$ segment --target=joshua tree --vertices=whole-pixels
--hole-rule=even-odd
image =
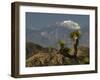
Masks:
[[[67,57],[71,57],[70,53],[69,55],[70,49],[69,48],[65,46],[65,44],[66,46],[65,41],[61,40],[58,42],[60,46],[60,51],[59,49],[60,54],[61,54]]]
[[[60,46],[60,48],[64,48],[65,46],[65,41],[61,40],[60,39],[58,43]]]
[[[74,56],[76,59],[77,55],[77,50],[78,52],[77,48],[79,43],[80,34],[81,35],[79,30],[74,30],[76,31],[71,32],[70,36],[73,41],[74,52]]]

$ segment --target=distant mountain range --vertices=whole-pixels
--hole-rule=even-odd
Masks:
[[[60,40],[64,40],[65,41],[67,46],[72,46],[72,42],[70,38],[70,32],[72,32],[72,30],[68,29],[67,29],[64,27],[58,26],[60,27],[56,26],[47,26],[49,27],[38,28],[40,29],[30,28],[26,28],[26,42],[33,42],[40,45],[44,47],[53,46],[51,47],[57,48],[57,42]],[[79,44],[83,46],[89,46],[89,28],[87,27],[82,27],[81,30],[82,35],[81,33],[80,43]]]

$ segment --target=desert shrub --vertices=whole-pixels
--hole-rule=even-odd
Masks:
[[[55,53],[49,53],[51,54],[45,53],[38,53],[28,59],[27,60],[26,62],[27,66],[26,64],[27,67],[38,66],[48,66],[55,65],[59,65],[63,64],[63,55]]]

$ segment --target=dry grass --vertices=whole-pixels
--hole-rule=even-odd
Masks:
[[[58,65],[63,64],[63,55],[55,53],[38,53],[28,59],[26,61],[26,65],[27,67],[38,66],[42,66],[49,65],[47,66],[54,65]]]

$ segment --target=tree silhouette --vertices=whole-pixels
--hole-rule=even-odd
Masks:
[[[65,41],[61,40],[58,42],[60,46],[60,51],[59,49],[60,54],[65,55],[63,56],[71,58],[72,56],[68,53],[70,53],[70,48],[66,47],[65,45],[66,45]]]
[[[64,48],[65,46],[65,41],[63,40],[59,40],[58,43],[60,46],[60,48]]]
[[[80,39],[81,34],[79,30],[76,30],[72,32],[71,31],[70,36],[73,42],[74,54],[74,58],[78,63],[77,58],[77,54],[79,42],[79,37]]]

